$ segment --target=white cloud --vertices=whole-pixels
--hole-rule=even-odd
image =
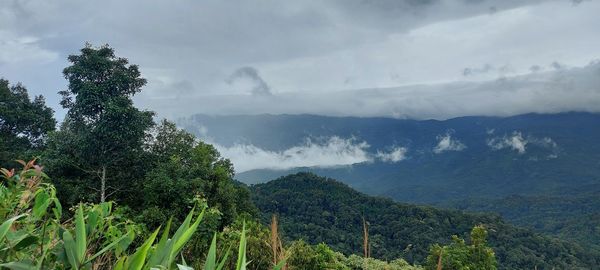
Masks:
[[[452,138],[450,132],[449,132],[444,135],[437,135],[438,143],[435,148],[434,146],[433,152],[437,154],[439,154],[446,151],[460,151],[465,150],[466,146],[458,140]]]
[[[243,172],[256,169],[276,169],[281,170],[299,167],[327,167],[340,166],[372,161],[367,151],[369,145],[365,142],[359,142],[354,139],[345,139],[335,136],[321,142],[316,142],[308,138],[303,145],[296,146],[282,151],[269,151],[250,144],[237,144],[230,147],[226,147],[218,144],[213,144],[221,154],[222,156],[231,160],[235,166],[236,172]]]
[[[510,136],[498,137],[490,139],[487,142],[488,146],[495,150],[499,150],[509,148],[516,151],[520,154],[524,154],[526,151],[526,146],[528,143],[528,141],[524,139],[521,132],[516,131]]]
[[[387,152],[383,152],[378,150],[376,156],[379,159],[384,162],[388,162],[395,163],[406,159],[407,157],[406,158],[407,149],[404,147],[394,147],[391,151]]]
[[[549,149],[552,153],[547,156],[547,160],[548,159],[558,158],[558,146],[556,142],[549,137],[539,138],[532,136],[523,137],[522,133],[518,131],[514,131],[510,136],[497,137],[493,138],[487,140],[487,145],[494,150],[498,150],[508,148],[512,150],[516,151],[520,154],[526,153],[527,147],[529,145],[535,145],[544,148]]]

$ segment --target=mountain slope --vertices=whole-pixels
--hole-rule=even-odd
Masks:
[[[453,234],[465,237],[474,225],[483,224],[488,228],[490,244],[495,249],[502,269],[532,269],[536,266],[544,269],[554,267],[558,269],[592,269],[600,264],[600,252],[584,249],[578,245],[543,236],[504,223],[499,217],[491,215],[469,214],[457,211],[434,209],[436,208],[396,203],[388,199],[367,196],[358,192],[339,182],[306,173],[298,173],[265,183],[252,186],[253,200],[262,213],[264,221],[268,222],[272,213],[279,214],[282,232],[287,239],[302,238],[312,243],[325,242],[333,248],[346,253],[359,253],[361,249],[362,216],[370,223],[370,236],[373,256],[389,260],[396,257],[402,257],[410,261],[419,263],[423,261],[431,244],[447,242]]]

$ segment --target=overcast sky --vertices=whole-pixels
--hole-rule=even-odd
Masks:
[[[70,0],[0,0],[0,76],[14,82],[22,82],[33,94],[43,94],[62,119],[57,92],[67,87],[61,71],[67,65],[66,56],[77,53],[86,41],[95,45],[110,44],[119,55],[138,65],[149,83],[135,99],[138,106],[157,111],[160,116],[174,118],[199,113],[221,114],[292,113],[444,119],[464,115],[507,115],[530,112],[556,112],[573,110],[600,111],[600,38],[600,1],[596,0],[398,0],[278,1],[114,0],[92,1]]]

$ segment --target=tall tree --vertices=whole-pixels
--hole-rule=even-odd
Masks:
[[[140,166],[139,160],[143,152],[143,145],[148,131],[153,125],[152,112],[138,110],[133,104],[132,98],[146,83],[136,65],[131,65],[126,58],[116,57],[113,49],[106,45],[95,48],[87,43],[78,55],[72,55],[67,58],[71,65],[64,69],[63,73],[69,84],[67,90],[58,92],[62,97],[61,105],[69,111],[60,130],[51,137],[49,156],[53,163],[51,169],[55,175],[67,176],[73,181],[56,184],[58,186],[69,187],[75,192],[73,200],[89,199],[104,202],[109,196],[130,194],[139,175],[134,173],[136,167]],[[87,196],[90,190],[81,190],[82,186],[97,191],[93,196]],[[122,200],[122,196],[116,196],[116,200]]]
[[[53,110],[45,105],[45,101],[43,96],[35,96],[33,100],[30,99],[27,89],[19,83],[11,86],[8,81],[4,79],[0,79],[0,166],[7,167],[14,167],[11,161],[18,159],[29,160],[44,146],[49,132],[55,130],[56,122],[53,116]]]

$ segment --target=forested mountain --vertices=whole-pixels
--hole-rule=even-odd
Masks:
[[[372,197],[358,192],[342,183],[308,173],[297,173],[262,184],[252,185],[253,200],[262,213],[263,222],[270,220],[272,214],[278,214],[283,235],[288,239],[304,239],[312,243],[325,242],[333,248],[346,253],[359,253],[362,249],[362,217],[368,221],[373,256],[386,259],[402,257],[412,262],[423,262],[430,245],[436,242],[448,242],[448,235],[457,235],[465,237],[474,225],[482,224],[488,229],[490,244],[495,250],[501,269],[532,269],[536,266],[540,269],[592,269],[600,264],[598,251],[593,249],[585,249],[576,244],[541,235],[507,224],[499,217],[494,215],[470,214],[453,210],[441,210],[430,207],[398,203],[386,198]]]
[[[597,246],[600,233],[597,224],[600,208],[595,199],[600,193],[600,144],[596,143],[600,135],[600,114],[572,112],[556,114],[528,114],[509,117],[463,117],[440,121],[381,118],[334,117],[310,115],[196,116],[179,121],[186,129],[210,140],[225,153],[229,150],[232,157],[241,156],[242,161],[270,162],[277,166],[284,164],[289,166],[272,168],[267,166],[243,171],[237,170],[236,179],[248,183],[262,182],[292,173],[307,171],[336,179],[362,192],[391,198],[399,202],[417,203],[476,211],[487,211],[501,214],[507,221],[568,240]],[[310,166],[311,162],[304,162],[301,151],[312,154],[321,148],[324,153],[338,151],[330,166]],[[346,139],[344,147],[331,147],[326,140],[334,137]],[[358,163],[334,165],[340,157],[355,156]]]
[[[515,195],[500,199],[493,199],[475,198],[447,203],[440,206],[470,211],[499,213],[506,220],[517,225],[531,228],[549,235],[553,235],[566,240],[576,241],[582,244],[592,246],[596,248],[600,247],[600,203],[596,192],[587,192],[572,196],[523,196]]]

